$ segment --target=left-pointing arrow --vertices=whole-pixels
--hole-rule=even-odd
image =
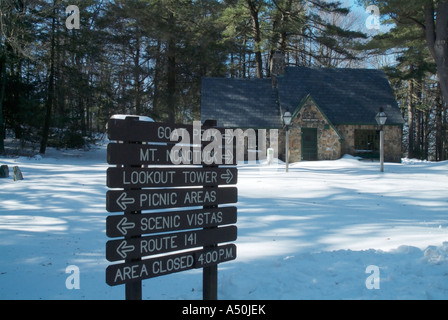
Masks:
[[[117,229],[123,234],[121,235],[126,235],[128,229],[131,229],[135,227],[135,223],[131,222],[128,222],[126,217],[122,218],[117,225]]]
[[[135,203],[135,199],[133,198],[127,198],[127,193],[125,192],[123,192],[118,198],[116,201],[117,205],[123,210],[126,210],[128,204],[133,204]]]
[[[135,247],[132,245],[127,246],[127,242],[126,241],[122,241],[124,242],[121,242],[116,251],[124,260],[127,256],[127,253],[132,251],[135,250]]]

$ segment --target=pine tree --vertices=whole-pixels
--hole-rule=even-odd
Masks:
[[[386,15],[390,17],[390,22],[394,23],[398,33],[408,31],[410,25],[415,27],[416,32],[410,35],[411,39],[417,37],[424,40],[433,60],[437,67],[437,71],[441,89],[445,102],[448,102],[448,5],[448,0],[416,0],[412,1],[400,0],[378,0],[374,1],[367,1],[371,4],[374,4],[378,6],[382,15]]]
[[[444,72],[445,66],[440,62],[439,53],[430,40],[443,38],[448,29],[447,20],[440,15],[446,10],[444,1],[416,1],[408,2],[396,0],[392,1],[376,1],[381,13],[390,16],[385,22],[393,25],[392,29],[386,33],[377,35],[363,47],[371,52],[386,53],[394,50],[398,52],[397,65],[392,68],[386,68],[389,78],[397,83],[397,88],[405,88],[405,94],[399,100],[403,107],[406,106],[405,115],[407,115],[407,151],[408,157],[416,157],[427,158],[429,154],[431,130],[435,132],[435,158],[439,160],[444,159],[443,145],[445,144],[444,139],[443,118],[446,114],[446,110],[439,99],[443,95],[446,102],[446,98],[443,89],[444,83]],[[435,77],[439,78],[439,86],[432,84]],[[439,28],[445,23],[445,31]],[[433,23],[438,26],[434,30]],[[428,36],[430,31],[433,36]],[[448,54],[445,50],[445,58]],[[447,11],[444,16],[448,16]],[[437,109],[433,106],[437,105]]]

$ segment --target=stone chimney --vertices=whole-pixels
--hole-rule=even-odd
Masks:
[[[280,51],[275,51],[272,57],[270,67],[270,71],[272,82],[272,86],[276,88],[277,86],[277,78],[279,75],[283,75],[285,72],[285,60],[284,53]]]

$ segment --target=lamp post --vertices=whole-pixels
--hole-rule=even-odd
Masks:
[[[380,128],[380,172],[384,172],[384,134],[383,127],[385,124],[387,120],[387,116],[382,107],[381,106],[378,113],[375,117],[375,119]]]
[[[289,170],[289,127],[291,123],[292,119],[292,115],[289,111],[287,108],[283,115],[283,123],[286,129],[286,146],[285,150],[286,156],[285,154],[286,168],[286,172],[290,171]]]

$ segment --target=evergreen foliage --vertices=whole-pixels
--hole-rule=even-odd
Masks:
[[[433,93],[438,87],[434,72],[441,72],[435,49],[424,45],[425,34],[422,27],[426,22],[423,13],[432,8],[436,14],[446,1],[435,1],[431,7],[426,0],[412,1],[369,1],[378,5],[388,18],[397,22],[396,28],[367,42],[366,30],[349,23],[350,10],[337,1],[311,0],[118,0],[110,1],[78,0],[5,0],[0,3],[0,153],[4,153],[4,140],[6,132],[23,143],[39,144],[40,153],[45,153],[46,146],[67,147],[81,147],[94,140],[96,133],[104,133],[107,120],[112,114],[137,114],[149,116],[158,121],[171,121],[189,123],[200,118],[200,93],[201,79],[205,76],[251,78],[269,77],[271,60],[276,50],[284,51],[289,65],[323,67],[362,67],[368,52],[384,53],[393,48],[400,48],[399,65],[389,72],[399,97],[405,82],[411,79],[421,85],[421,96],[428,86]],[[446,137],[440,134],[446,126],[446,110],[439,95],[429,99],[414,102],[417,110],[439,119],[437,126],[438,155],[446,151]],[[66,19],[73,21],[74,15],[65,11],[70,4],[79,7],[79,28],[67,28]],[[440,105],[434,115],[434,105]],[[439,30],[437,22],[434,33]]]

